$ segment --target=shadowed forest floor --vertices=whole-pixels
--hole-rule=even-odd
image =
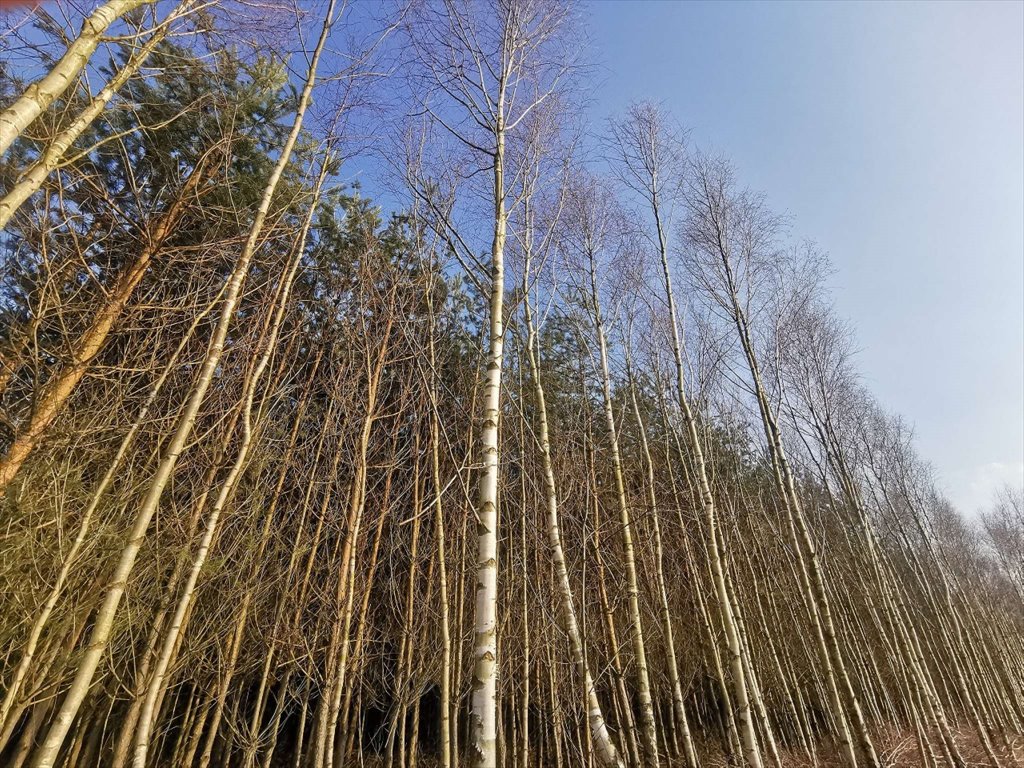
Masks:
[[[875,743],[883,768],[916,768],[925,764],[921,760],[917,739],[913,733],[894,729],[889,729],[876,733]],[[955,737],[963,758],[969,767],[991,766],[991,762],[978,742],[977,736],[968,730],[962,729],[956,730]],[[783,757],[786,768],[801,768],[813,766],[842,766],[840,755],[822,749],[816,763],[800,752],[785,751]],[[1012,735],[1007,738],[1009,744],[996,743],[995,748],[1000,759],[1004,761],[1005,766],[1024,766],[1024,739]],[[728,765],[719,755],[713,763],[708,761],[707,765],[721,766]],[[935,759],[935,765],[946,765],[939,759]]]
[[[883,768],[919,768],[930,763],[922,763],[917,739],[912,732],[890,728],[877,731],[874,735],[875,745]],[[803,751],[780,748],[783,768],[830,768],[843,766],[842,758],[831,745],[818,745],[814,759],[810,758]],[[976,735],[968,729],[960,728],[954,731],[956,742],[967,768],[991,768],[992,764],[979,743]],[[1024,765],[1024,737],[1011,735],[1004,740],[996,740],[995,748],[1004,768],[1016,768]],[[726,759],[718,745],[704,741],[698,744],[701,768],[732,768],[740,764]],[[361,768],[381,768],[388,763],[383,755],[366,751],[352,764]],[[441,764],[434,755],[421,755],[412,768],[436,768]],[[294,752],[280,754],[272,768],[291,768],[295,761]],[[662,765],[671,768],[680,768],[686,764],[681,758],[663,758]],[[563,758],[564,768],[577,768],[576,754]],[[537,762],[531,759],[530,768],[556,768],[554,762]],[[939,768],[949,765],[937,752],[932,757],[932,764]],[[457,765],[469,765],[468,758],[464,756]],[[514,759],[507,757],[507,765],[514,766]],[[772,764],[766,758],[766,765]]]

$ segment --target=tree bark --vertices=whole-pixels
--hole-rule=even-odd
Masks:
[[[185,409],[178,420],[175,432],[167,448],[136,517],[128,540],[110,580],[108,590],[90,633],[88,647],[81,660],[77,673],[37,754],[34,764],[35,768],[53,768],[67,733],[85,697],[108,644],[117,611],[153,515],[188,439],[221,357],[230,324],[275,191],[297,141],[315,81],[316,68],[333,21],[334,0],[331,0],[320,37],[312,57],[305,86],[300,96],[292,128],[265,189],[247,240],[230,276],[220,315],[203,366],[189,396]]]
[[[197,0],[184,0],[168,17],[155,28],[148,30],[150,38],[125,64],[97,94],[68,127],[50,141],[37,161],[20,175],[14,185],[0,200],[0,229],[4,228],[17,210],[43,184],[50,173],[58,167],[64,156],[74,143],[103,111],[117,92],[136,74],[151,53],[167,35],[174,21],[184,16]],[[0,118],[0,131],[3,124]]]
[[[23,94],[0,113],[0,156],[4,155],[12,144],[39,115],[64,93],[85,66],[109,27],[121,16],[154,0],[108,0],[85,19],[79,35],[68,47],[65,53],[46,75],[29,86]]]

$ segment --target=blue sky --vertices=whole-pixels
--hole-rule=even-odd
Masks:
[[[772,207],[793,217],[793,235],[814,239],[829,252],[838,272],[832,280],[837,307],[857,328],[863,378],[882,403],[914,423],[921,455],[933,462],[950,497],[965,513],[987,504],[995,486],[1024,481],[1024,3],[976,3],[740,3],[605,2],[588,6],[592,56],[600,62],[602,85],[593,92],[592,118],[599,121],[641,97],[663,102],[691,130],[694,143],[730,156],[742,182],[766,193]]]
[[[832,281],[839,312],[857,327],[863,379],[883,405],[904,415],[916,428],[920,453],[935,464],[943,486],[962,511],[974,513],[1001,483],[1024,481],[1024,2],[645,2],[641,0],[598,0],[585,6],[591,48],[582,58],[600,63],[589,95],[593,129],[637,99],[662,101],[691,132],[692,142],[730,157],[742,182],[765,193],[772,207],[792,217],[794,237],[813,239],[829,252],[837,271]],[[366,191],[384,201],[388,193],[372,184]],[[378,165],[368,160],[355,164],[365,171]],[[356,6],[371,15],[379,4]]]

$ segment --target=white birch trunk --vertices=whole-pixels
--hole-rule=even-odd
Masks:
[[[660,256],[669,314],[675,369],[676,395],[683,419],[697,477],[698,489],[707,528],[706,533],[716,597],[720,607],[729,653],[729,662],[735,699],[737,725],[746,763],[752,768],[761,768],[762,761],[754,727],[743,659],[743,650],[736,625],[732,603],[725,580],[723,558],[719,543],[716,503],[711,488],[702,443],[685,388],[682,348],[668,258],[667,240],[662,223],[658,198],[656,194],[650,199],[656,223]]]
[[[50,173],[58,167],[68,150],[102,112],[113,97],[138,71],[151,53],[167,35],[173,22],[185,15],[196,0],[185,0],[155,29],[150,30],[150,38],[125,64],[88,104],[71,124],[50,141],[38,160],[28,169],[20,175],[16,183],[0,201],[0,229],[4,228],[17,210],[32,194],[40,188]]]
[[[219,525],[220,518],[245,468],[247,458],[253,442],[253,406],[260,381],[276,348],[281,325],[287,309],[293,283],[300,266],[308,234],[316,208],[324,175],[322,171],[314,192],[314,198],[304,222],[293,257],[287,267],[283,284],[280,288],[272,324],[263,352],[247,381],[242,417],[242,440],[233,464],[208,517],[205,531],[186,583],[178,602],[169,630],[165,635],[160,655],[148,688],[135,739],[133,763],[134,768],[145,768],[148,755],[150,733],[155,724],[157,699],[166,685],[165,680],[172,653],[181,633],[186,611],[190,608],[200,573],[203,569]],[[215,723],[219,721],[223,703],[218,701]],[[238,636],[233,646],[233,654],[237,655]],[[239,634],[244,626],[244,612],[239,625]]]
[[[585,658],[582,637],[578,621],[564,554],[559,518],[557,489],[552,460],[544,388],[540,379],[537,349],[537,336],[533,321],[527,285],[530,267],[528,258],[524,270],[524,312],[527,331],[527,355],[537,403],[538,435],[543,462],[547,515],[548,539],[555,568],[556,584],[560,599],[560,610],[563,626],[568,636],[573,662],[584,685],[589,729],[600,764],[606,768],[620,768],[624,766],[608,730],[591,672]]]
[[[641,716],[641,736],[644,754],[644,764],[650,768],[658,768],[660,763],[653,703],[650,684],[642,622],[639,604],[639,588],[633,542],[632,523],[626,491],[613,408],[606,336],[599,300],[594,252],[590,250],[588,254],[591,297],[591,308],[599,347],[600,367],[605,419],[610,438],[612,463],[615,480],[626,569],[628,605],[630,620],[630,633],[637,670],[637,694],[640,702]]]
[[[21,96],[0,113],[0,156],[6,153],[10,146],[39,115],[49,107],[52,102],[63,94],[86,65],[110,25],[123,15],[154,0],[108,0],[85,19],[79,35],[69,46],[65,53],[46,75],[29,86]]]
[[[98,612],[76,675],[36,756],[33,768],[52,768],[69,729],[85,698],[109,641],[116,614],[150,523],[179,458],[190,436],[200,408],[220,361],[229,327],[275,191],[297,140],[315,81],[316,69],[333,20],[334,4],[332,0],[323,27],[298,104],[292,128],[265,189],[247,240],[230,276],[221,312],[204,362],[172,438],[152,480],[110,581],[108,591]]]
[[[477,545],[473,657],[474,661],[471,701],[470,738],[474,768],[497,768],[497,664],[498,530],[499,435],[504,336],[503,315],[504,285],[504,255],[507,227],[504,172],[505,138],[503,119],[504,105],[504,82],[496,106],[498,119],[495,129],[496,141],[493,172],[494,230],[491,252],[488,350],[484,386],[484,413],[480,439],[482,468],[479,483],[477,511]]]

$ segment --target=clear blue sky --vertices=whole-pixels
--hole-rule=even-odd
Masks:
[[[814,239],[829,252],[838,271],[832,282],[839,311],[856,325],[860,347],[859,366],[867,384],[885,406],[900,413],[916,426],[920,453],[935,464],[943,486],[960,509],[973,514],[1002,482],[1024,483],[1024,2],[644,2],[640,0],[597,0],[586,6],[591,46],[583,58],[601,64],[591,96],[593,127],[639,98],[661,101],[691,130],[694,143],[730,156],[743,183],[766,193],[773,208],[792,216],[794,236]],[[371,3],[358,7],[368,13],[378,7]]]
[[[859,366],[867,384],[886,407],[902,413],[916,428],[920,453],[934,464],[950,497],[964,511],[973,514],[1002,482],[1024,483],[1024,4],[1016,2],[731,3],[605,2],[589,5],[592,56],[602,63],[604,85],[594,92],[593,118],[600,120],[642,97],[663,102],[691,130],[694,142],[730,156],[743,182],[766,193],[773,208],[793,216],[795,236],[812,238],[830,253],[838,272],[833,281],[839,311],[856,325],[860,347]]]

